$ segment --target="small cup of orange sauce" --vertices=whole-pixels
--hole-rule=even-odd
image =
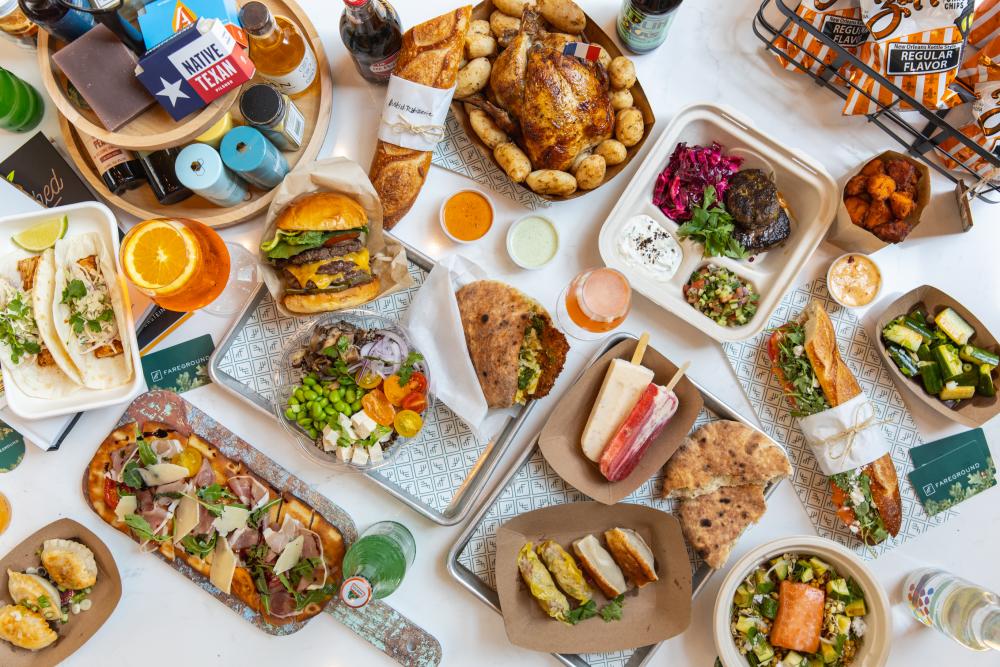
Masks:
[[[491,200],[481,191],[470,189],[465,189],[454,193],[443,202],[440,211],[440,221],[443,231],[449,238],[458,243],[469,243],[479,240],[487,234],[492,226],[494,218],[494,210]]]

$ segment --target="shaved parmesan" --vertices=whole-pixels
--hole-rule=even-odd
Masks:
[[[250,512],[248,509],[231,506],[225,506],[222,510],[222,514],[213,521],[213,527],[217,530],[220,535],[224,536],[237,529],[246,527]]]
[[[192,497],[185,494],[180,500],[175,513],[173,541],[177,544],[192,531],[197,525],[199,521],[199,503]]]
[[[210,571],[210,582],[223,592],[229,594],[231,591],[231,586],[237,563],[237,559],[227,540],[223,539],[217,540],[215,551],[214,550]]]
[[[115,515],[119,521],[124,521],[125,516],[134,514],[137,508],[137,498],[133,495],[126,496],[121,496],[117,505],[115,508]]]
[[[190,476],[190,472],[186,467],[169,463],[158,463],[145,468],[140,468],[138,471],[146,486],[150,487],[162,485],[178,481]]]
[[[285,572],[293,567],[300,561],[304,543],[304,536],[300,535],[288,543],[275,563],[273,570],[275,574],[280,574]]]

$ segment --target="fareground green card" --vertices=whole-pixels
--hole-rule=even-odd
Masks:
[[[22,435],[4,422],[0,420],[0,473],[9,472],[15,468],[22,462],[25,452],[25,443]]]
[[[913,447],[909,450],[911,459],[914,467],[918,468],[932,461],[948,454],[971,442],[978,441],[988,450],[988,445],[986,445],[985,435],[981,427],[973,430],[967,431],[924,444]]]
[[[920,453],[914,456],[914,463],[920,466],[908,474],[909,478],[928,515],[935,515],[983,491],[996,485],[996,469],[981,428],[943,440],[949,441],[940,448],[933,448],[927,451],[946,453],[921,465],[917,464],[917,460],[922,458]],[[943,441],[930,444],[938,445]]]
[[[208,360],[214,349],[214,344],[209,333],[201,336],[146,355],[142,357],[142,365],[147,385],[150,390],[170,390],[182,393],[203,385],[210,383],[207,366]]]

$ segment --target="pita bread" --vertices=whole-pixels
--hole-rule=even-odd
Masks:
[[[721,569],[725,564],[732,548],[745,529],[762,517],[766,509],[762,485],[747,485],[734,487],[724,487],[714,492],[680,502],[678,512],[682,530],[688,542],[698,555],[713,569]]]
[[[663,487],[663,496],[692,498],[711,493],[725,486],[764,485],[791,473],[791,466],[783,449],[760,431],[735,421],[721,420],[706,424],[689,436],[681,447],[666,463]]]
[[[519,356],[526,330],[535,316],[541,317],[545,324],[541,337],[543,353],[541,361],[542,374],[532,399],[547,395],[561,370],[569,347],[564,335],[555,328],[549,315],[539,304],[511,286],[497,281],[484,280],[471,283],[459,289],[456,295],[468,350],[489,408],[500,408],[512,406],[518,387]]]

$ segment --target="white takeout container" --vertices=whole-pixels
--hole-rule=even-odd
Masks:
[[[20,250],[11,240],[12,235],[50,219],[66,215],[68,219],[68,226],[64,239],[69,239],[85,233],[96,232],[110,254],[116,274],[116,286],[122,294],[126,320],[124,334],[129,340],[134,375],[129,383],[109,389],[92,389],[83,387],[61,398],[46,399],[29,396],[20,389],[5,367],[2,374],[7,405],[14,414],[26,419],[38,419],[76,413],[127,402],[141,392],[144,382],[134,322],[125,281],[119,262],[119,232],[115,217],[109,207],[97,202],[85,202],[41,210],[35,212],[0,218],[0,228],[5,231],[0,243],[0,255]]]
[[[760,332],[833,222],[837,208],[837,187],[835,181],[817,161],[753,128],[753,123],[732,109],[705,103],[687,106],[678,113],[653,146],[601,229],[599,239],[599,250],[605,264],[622,272],[636,291],[720,342],[744,340]],[[785,242],[753,257],[753,261],[739,261],[723,257],[702,257],[702,246],[690,240],[679,241],[684,254],[680,267],[669,281],[657,281],[631,266],[618,254],[616,241],[627,221],[637,214],[646,214],[675,236],[679,224],[670,219],[652,203],[653,187],[678,143],[685,142],[689,145],[709,145],[714,141],[720,143],[725,151],[746,158],[745,168],[773,169],[778,190],[787,203],[791,219],[791,235]],[[721,326],[686,302],[682,289],[695,270],[710,262],[729,269],[752,284],[760,295],[757,313],[746,325],[732,327]]]
[[[713,628],[717,652],[724,667],[749,667],[748,661],[738,650],[731,636],[731,614],[734,594],[740,584],[759,564],[786,553],[815,556],[828,563],[841,575],[852,577],[864,591],[867,614],[863,617],[867,627],[852,667],[881,667],[887,664],[892,635],[891,608],[886,594],[871,571],[858,556],[848,549],[830,540],[816,536],[802,535],[778,539],[752,550],[736,562],[721,585],[713,611]]]
[[[486,193],[479,189],[465,188],[454,192],[443,199],[439,211],[439,222],[443,232],[449,239],[459,244],[470,244],[481,240],[489,234],[496,221],[496,212],[492,201]],[[489,206],[491,219],[490,227],[482,236],[476,239],[468,240],[459,239],[452,234],[446,225],[445,214],[445,208],[448,202],[454,197],[465,192],[469,192],[477,194],[483,197]]]

